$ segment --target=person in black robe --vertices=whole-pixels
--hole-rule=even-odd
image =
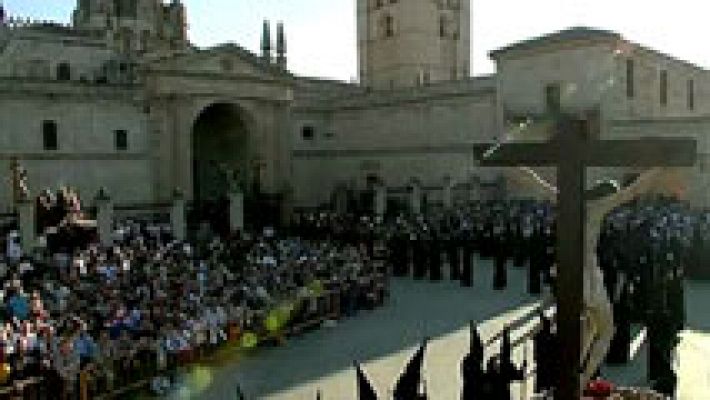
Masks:
[[[653,265],[651,261],[650,249],[644,248],[637,251],[637,260],[632,263],[639,281],[638,290],[635,307],[640,311],[648,310],[651,304],[653,280]]]
[[[474,239],[470,227],[466,226],[460,234],[461,235],[462,249],[462,263],[461,286],[468,287],[473,286],[474,266]]]
[[[697,270],[702,264],[702,251],[703,247],[702,232],[702,227],[700,223],[696,223],[694,226],[693,232],[691,240],[691,247],[689,257],[691,261],[687,266],[686,272],[688,276],[694,277],[698,275]]]
[[[702,248],[699,251],[699,261],[694,267],[694,274],[690,277],[694,279],[701,279],[710,280],[710,227],[704,226],[703,230],[701,234],[702,238],[700,239]]]
[[[684,290],[684,283],[683,272],[680,266],[672,269],[668,278],[667,299],[668,306],[671,317],[671,321],[674,326],[676,331],[679,332],[684,328],[686,320],[686,316]]]
[[[651,310],[648,320],[649,360],[648,378],[652,383],[653,389],[665,395],[670,396],[674,395],[676,390],[677,378],[672,366],[672,351],[674,346],[677,341],[677,335],[674,327],[669,324],[670,314],[666,308],[660,305]]]
[[[426,338],[404,368],[393,390],[393,400],[403,400],[420,399],[420,388],[422,381],[422,373],[424,356],[428,342],[428,338]]]
[[[409,267],[408,263],[406,238],[401,228],[402,227],[397,227],[389,241],[390,259],[394,276],[399,277],[407,276]]]
[[[460,246],[459,233],[452,228],[449,228],[447,234],[446,249],[447,259],[449,266],[450,271],[449,276],[451,280],[457,280],[461,279],[460,262]]]
[[[512,351],[510,333],[510,327],[506,326],[503,331],[503,335],[501,339],[500,358],[501,368],[504,374],[512,380],[521,380],[525,368],[517,368],[514,364],[512,358]]]
[[[367,254],[370,259],[374,258],[374,251],[376,239],[374,222],[370,221],[363,227],[363,239],[367,252]]]
[[[494,267],[493,288],[496,290],[504,290],[507,286],[507,271],[506,267],[507,257],[507,252],[505,247],[502,228],[498,227],[494,232],[495,236],[494,240],[498,243],[495,247],[493,257],[494,255]]]
[[[614,334],[607,357],[608,364],[624,364],[628,362],[630,357],[631,333],[631,308],[633,288],[633,284],[629,282],[620,285],[614,297],[613,308],[613,314],[615,330]]]
[[[462,375],[463,385],[462,400],[478,400],[485,399],[484,394],[484,381],[485,377],[484,366],[484,345],[481,339],[475,324],[471,321],[471,332],[470,351],[464,358],[462,362]]]
[[[557,337],[552,328],[552,322],[542,311],[539,313],[540,323],[540,330],[534,335],[533,340],[534,346],[533,351],[533,355],[536,365],[535,393],[539,393],[546,390],[552,390],[555,386],[558,373],[556,368],[557,364],[556,360],[549,355],[557,351],[558,347]]]
[[[676,246],[672,246],[673,242],[666,241],[663,250],[663,259],[662,263],[663,267],[660,273],[664,275],[660,279],[664,279],[666,291],[664,300],[671,318],[670,322],[674,327],[676,332],[680,332],[684,328],[686,318],[684,292],[684,259],[682,255],[683,250]]]
[[[357,384],[357,388],[358,400],[377,400],[378,398],[376,391],[372,385],[370,381],[362,367],[357,361],[354,364],[356,370]]]
[[[524,373],[522,370],[508,370],[500,358],[494,356],[490,358],[484,376],[483,399],[509,400],[512,399],[511,384],[515,381],[522,380]]]
[[[556,239],[555,224],[551,225],[547,225],[542,229],[545,247],[545,251],[543,267],[542,271],[544,280],[542,281],[552,286],[554,278],[551,273],[556,262]]]
[[[601,230],[596,250],[597,254],[598,263],[603,275],[604,286],[607,292],[607,296],[611,299],[613,299],[617,291],[617,272],[614,266],[613,248],[610,244],[614,237],[611,225],[607,220]]]
[[[505,266],[506,262],[505,255],[497,253],[494,259],[494,266],[495,270],[493,272],[493,289],[498,290],[504,290],[508,285],[508,274]]]
[[[540,229],[536,229],[532,234],[530,241],[530,260],[528,270],[528,293],[534,295],[539,295],[542,290],[542,281],[541,277],[542,271],[546,262],[547,252],[546,241],[542,231]]]
[[[429,247],[429,277],[431,281],[441,281],[443,277],[442,272],[441,242],[437,232],[432,229]]]
[[[493,247],[495,245],[493,239],[493,222],[489,219],[493,217],[487,216],[484,220],[480,232],[480,242],[479,251],[481,259],[489,259],[494,254]]]
[[[413,246],[412,250],[413,274],[414,279],[419,280],[423,279],[426,273],[427,246],[428,244],[424,237],[423,232],[419,231],[413,234],[412,239]]]
[[[513,265],[518,268],[523,268],[528,254],[527,244],[527,240],[524,234],[523,229],[524,231],[523,222],[518,215],[516,220],[513,221],[511,230],[512,238],[514,245],[513,251],[514,253],[513,261]]]

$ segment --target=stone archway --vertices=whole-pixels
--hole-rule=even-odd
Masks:
[[[236,104],[228,103],[214,103],[203,109],[194,121],[192,128],[192,197],[195,208],[200,213],[202,218],[213,220],[221,220],[224,216],[212,215],[226,212],[226,203],[230,185],[231,176],[235,175],[243,191],[248,194],[259,190],[260,185],[258,175],[253,172],[253,149],[250,131],[254,128],[248,113]]]

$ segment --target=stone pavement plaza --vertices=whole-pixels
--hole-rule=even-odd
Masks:
[[[491,290],[492,270],[490,263],[478,261],[474,288],[462,288],[453,282],[432,283],[428,281],[415,282],[410,279],[392,280],[392,295],[385,307],[372,311],[362,311],[354,318],[341,320],[335,327],[321,329],[290,340],[282,347],[256,349],[250,353],[237,355],[224,364],[197,366],[186,380],[188,384],[169,398],[176,399],[225,400],[234,399],[238,383],[248,399],[293,400],[315,400],[317,388],[321,390],[323,399],[351,400],[355,398],[355,374],[351,362],[356,359],[361,361],[382,399],[391,399],[391,389],[399,373],[424,335],[432,338],[425,359],[425,378],[431,400],[459,400],[461,391],[460,363],[469,346],[468,320],[480,321],[483,340],[501,329],[506,322],[535,306],[537,299],[526,294],[524,269],[509,268],[509,288],[501,293]],[[710,391],[710,314],[701,310],[710,298],[710,283],[691,282],[688,291],[688,329],[679,348],[680,385],[679,398],[683,400],[704,399]],[[621,382],[631,384],[643,383],[645,355],[645,346],[641,346],[637,357],[629,366],[608,371]],[[517,348],[514,356],[522,361],[524,349]],[[514,398],[520,398],[520,385],[516,385]],[[530,345],[527,352],[531,357],[532,349]]]

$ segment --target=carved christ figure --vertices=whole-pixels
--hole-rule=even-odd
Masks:
[[[584,386],[598,369],[607,354],[614,332],[612,306],[604,286],[603,273],[599,266],[596,251],[602,224],[605,216],[615,208],[643,194],[652,193],[671,195],[683,199],[685,192],[685,185],[681,169],[677,168],[652,168],[643,173],[630,185],[619,190],[618,185],[609,181],[598,184],[588,193],[597,198],[588,199],[586,203],[586,218],[584,234],[584,257],[583,316],[582,336],[581,381]],[[515,177],[527,183],[531,182],[544,189],[545,197],[552,202],[556,201],[558,188],[544,180],[530,167],[519,167]],[[563,231],[564,227],[557,232]]]

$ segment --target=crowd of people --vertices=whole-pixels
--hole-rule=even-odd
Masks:
[[[657,201],[642,204],[621,206],[607,217],[601,237],[598,254],[605,278],[605,286],[613,305],[616,332],[608,358],[610,363],[623,363],[628,361],[629,348],[631,340],[631,323],[640,323],[648,327],[649,345],[649,378],[659,392],[669,395],[674,394],[677,379],[672,367],[672,351],[678,343],[678,335],[685,323],[684,281],[687,273],[699,278],[706,274],[708,250],[707,231],[710,220],[710,213],[693,211],[684,204],[671,201]]]
[[[75,236],[72,241],[51,239],[64,231],[51,229],[44,232],[43,246],[31,255],[18,251],[18,232],[10,232],[3,247],[7,250],[0,260],[0,274],[3,283],[0,294],[4,307],[0,308],[0,379],[7,385],[33,377],[42,377],[47,387],[54,388],[49,398],[73,398],[81,394],[119,389],[140,378],[173,370],[176,365],[190,361],[197,354],[242,337],[242,346],[251,347],[260,341],[281,340],[291,328],[324,315],[353,315],[358,309],[381,306],[387,294],[386,273],[366,246],[358,242],[313,240],[289,236],[272,228],[250,234],[244,233],[223,237],[208,235],[189,242],[175,241],[168,225],[127,220],[117,224],[112,247],[101,247],[95,237]],[[156,392],[165,390],[169,380],[159,379],[154,382]]]
[[[632,324],[647,326],[649,334],[649,378],[658,393],[674,394],[677,380],[673,368],[673,352],[685,322],[684,281],[687,274],[696,278],[707,278],[710,258],[710,211],[692,209],[685,203],[667,197],[655,196],[635,200],[617,207],[604,218],[597,244],[596,253],[604,279],[604,287],[613,309],[615,331],[607,360],[610,364],[629,362]],[[387,242],[389,262],[394,275],[437,281],[446,278],[460,281],[462,286],[472,286],[478,259],[492,259],[494,268],[493,289],[501,290],[507,287],[507,270],[510,266],[527,267],[529,293],[539,295],[546,283],[556,298],[556,221],[555,208],[551,203],[543,201],[509,200],[472,203],[453,212],[421,216],[396,216],[385,221],[380,218],[355,220],[332,214],[310,215],[299,228],[313,237],[328,238],[354,235],[366,243],[380,237]],[[557,373],[555,363],[546,362],[543,356],[555,349],[554,323],[543,318],[543,330],[537,334],[538,352],[538,390],[549,390],[553,388]],[[517,375],[512,374],[508,384],[512,383]]]
[[[509,265],[528,269],[528,292],[539,295],[547,283],[555,294],[555,207],[549,202],[522,200],[475,202],[455,210],[427,215],[379,217],[315,213],[301,213],[288,230],[268,228],[258,232],[224,235],[207,234],[188,242],[175,241],[168,225],[127,220],[116,225],[113,247],[101,247],[94,234],[70,234],[81,215],[80,200],[69,190],[60,190],[56,196],[45,191],[38,200],[42,247],[31,254],[21,251],[16,231],[6,235],[0,269],[3,284],[0,293],[4,306],[0,311],[0,377],[9,382],[42,375],[66,396],[79,392],[81,374],[90,375],[94,390],[109,390],[126,384],[143,370],[166,371],[198,349],[215,347],[233,337],[235,332],[254,332],[258,338],[293,326],[328,307],[348,316],[361,307],[380,305],[387,292],[387,271],[378,264],[378,242],[385,246],[386,263],[394,276],[433,280],[452,279],[469,288],[476,277],[476,259],[492,259],[494,271],[493,288],[505,290]],[[627,203],[606,216],[597,251],[607,290],[613,304],[616,332],[609,362],[624,362],[630,342],[630,324],[637,321],[648,326],[651,345],[650,375],[660,391],[669,392],[675,386],[670,357],[684,322],[683,281],[685,270],[701,276],[710,251],[710,213],[691,210],[682,203],[665,199]],[[546,371],[544,360],[538,360],[543,390],[552,385],[554,372]],[[337,293],[337,300],[321,301],[325,292]],[[493,371],[501,366],[492,361]],[[512,382],[518,374],[508,374]]]
[[[686,204],[666,198],[654,198],[625,204],[613,210],[604,220],[596,253],[604,276],[604,286],[613,307],[614,325],[615,331],[607,359],[610,364],[629,362],[632,324],[647,326],[649,341],[648,377],[655,391],[669,396],[675,393],[677,380],[673,367],[673,353],[685,321],[684,284],[686,271],[692,271],[696,277],[707,273],[708,241],[709,212],[690,209]],[[479,245],[480,251],[485,255],[485,247],[493,248],[494,258],[504,258],[495,262],[496,276],[503,274],[507,264],[521,264],[526,260],[529,273],[529,287],[539,290],[539,271],[551,284],[551,291],[555,294],[554,237],[543,235],[555,225],[537,222],[529,223],[528,214],[511,213],[512,219],[508,220],[508,228],[503,235],[479,234],[473,244],[490,236],[496,238],[494,244]],[[536,393],[553,390],[558,373],[557,363],[548,356],[559,346],[553,321],[541,314],[540,330],[535,334]],[[491,373],[484,367],[485,359],[477,355],[475,346],[462,367],[464,381],[476,382],[477,390],[488,385],[503,387],[521,378],[505,357],[491,360]],[[533,233],[527,241],[526,235],[516,236],[515,231],[527,231],[531,225]],[[494,278],[493,287],[501,287],[502,279]],[[534,267],[540,259],[542,268]],[[512,250],[501,254],[501,248]],[[543,211],[532,215],[548,215]],[[521,248],[526,254],[521,255],[517,253]],[[501,370],[499,364],[508,366]],[[549,220],[555,220],[552,212]]]
[[[604,288],[613,308],[614,333],[607,361],[612,364],[629,362],[632,324],[647,326],[649,334],[649,378],[657,392],[670,394],[675,392],[676,379],[672,366],[673,352],[685,320],[684,283],[686,272],[697,278],[708,275],[707,261],[710,256],[710,212],[690,209],[687,204],[667,197],[645,197],[617,207],[604,218],[596,251],[603,277]],[[473,286],[477,260],[491,258],[494,270],[492,286],[498,291],[507,287],[507,271],[510,266],[527,268],[529,294],[538,295],[548,284],[553,297],[557,296],[556,275],[556,221],[555,208],[550,202],[509,200],[472,203],[453,212],[411,217],[398,216],[384,221],[380,218],[355,220],[333,215],[310,216],[302,226],[303,231],[315,237],[328,238],[351,234],[366,241],[381,237],[387,244],[390,264],[394,275],[439,281],[445,278],[460,281],[462,286]],[[538,358],[538,390],[549,390],[553,388],[557,373],[554,364]],[[554,324],[547,320],[546,329],[538,333],[539,355],[548,354],[555,349]],[[509,374],[511,384],[517,375]]]

